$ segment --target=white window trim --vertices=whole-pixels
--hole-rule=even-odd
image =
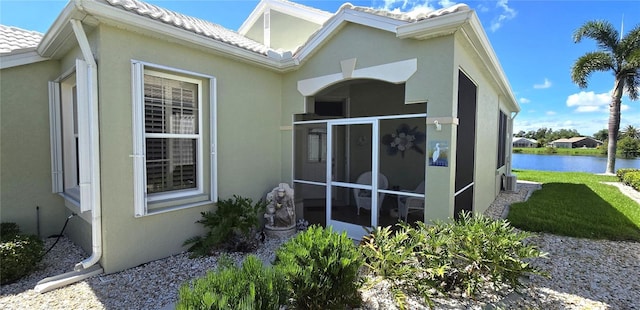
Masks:
[[[94,194],[93,169],[93,156],[91,129],[92,111],[90,105],[91,90],[90,85],[91,75],[94,73],[84,60],[76,59],[76,66],[54,81],[49,81],[50,139],[51,147],[52,191],[61,195],[68,201],[79,207],[80,212],[91,211]],[[63,127],[64,127],[62,106],[63,102],[63,83],[74,75],[77,95],[77,105],[78,145],[73,147],[78,155],[78,167],[69,168],[65,172],[64,157],[65,149],[63,135]],[[65,174],[74,174],[79,173],[79,179],[72,182],[77,184],[65,184]],[[69,169],[78,169],[73,171]]]
[[[212,76],[174,68],[140,61],[132,60],[133,144],[134,175],[134,216],[139,217],[193,207],[217,201],[217,121],[216,78]],[[198,122],[199,130],[197,148],[197,180],[198,187],[195,189],[183,190],[147,195],[146,177],[145,138],[156,134],[146,134],[144,119],[144,79],[145,71],[150,72],[154,75],[198,84],[198,101],[199,105],[198,112]],[[203,146],[205,142],[203,136],[203,119],[202,114],[203,100],[202,81],[178,75],[179,74],[209,79],[209,112],[210,135],[209,139],[210,149],[210,186],[208,196],[209,200],[193,203],[188,203],[155,210],[149,210],[148,205],[150,203],[190,197],[204,194],[204,175],[203,164],[205,157]],[[177,75],[163,73],[155,70],[168,71]],[[190,137],[195,135],[184,135]]]

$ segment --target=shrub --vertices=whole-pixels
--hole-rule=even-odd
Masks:
[[[557,153],[557,149],[555,147],[549,146],[551,147],[546,147],[544,151],[544,153],[549,154],[555,154]]]
[[[344,232],[340,234],[333,232],[331,228],[327,229],[314,225],[290,240],[277,250],[275,264],[276,269],[283,274],[287,282],[290,301],[294,309],[343,309],[347,306],[356,307],[362,302],[358,290],[361,285],[358,276],[358,271],[362,265],[363,261],[361,256],[353,242]]]
[[[640,191],[640,170],[638,171],[632,171],[625,173],[622,179],[623,182],[628,185],[639,191]]]
[[[3,222],[1,223],[0,224],[0,238],[2,241],[11,239],[16,235],[20,233],[20,231],[19,227],[16,223],[8,222]]]
[[[259,241],[256,237],[257,227],[261,224],[259,214],[263,213],[266,207],[267,203],[261,200],[254,204],[252,199],[234,195],[232,199],[223,200],[218,202],[216,211],[201,212],[203,218],[197,222],[209,229],[205,236],[199,236],[193,237],[185,241],[183,245],[187,245],[191,244],[189,251],[193,252],[192,256],[205,256],[210,254],[213,250],[221,248],[230,251],[250,252],[256,249]]]
[[[530,265],[526,260],[532,258],[540,257],[546,255],[533,246],[524,244],[523,240],[529,236],[527,233],[517,232],[505,220],[495,221],[480,215],[474,217],[464,212],[458,221],[447,223],[439,222],[432,226],[419,222],[416,227],[403,226],[392,234],[389,229],[378,229],[364,239],[361,249],[365,257],[366,265],[372,274],[390,280],[398,305],[404,310],[405,291],[415,290],[422,295],[427,303],[431,304],[431,298],[438,291],[446,295],[454,292],[463,291],[469,296],[474,296],[487,281],[497,286],[506,284],[517,289],[521,286],[520,277],[528,273],[543,274],[540,270]]]
[[[3,239],[0,245],[0,280],[1,284],[11,283],[27,275],[34,270],[44,254],[44,244],[40,239],[33,235],[25,235],[15,234],[10,238],[5,239],[3,231]]]
[[[390,226],[384,227],[377,227],[364,237],[359,248],[363,255],[365,268],[379,278],[377,280],[388,279],[391,286],[391,292],[401,309],[405,308],[406,297],[405,290],[412,288],[411,281],[420,270],[416,258],[416,253],[419,242],[409,234],[413,229],[406,224],[399,224],[398,229],[394,232]],[[378,281],[374,281],[369,285],[374,286]],[[428,295],[426,299],[429,303]]]
[[[617,176],[620,181],[630,186],[639,191],[640,191],[640,169],[630,168],[623,168],[617,170],[616,173]]]
[[[249,255],[239,268],[229,262],[220,262],[217,271],[210,271],[203,277],[182,285],[179,291],[179,299],[175,309],[279,309],[281,304],[285,304],[287,299],[284,278],[277,273],[270,267],[265,267],[261,261],[255,255]]]

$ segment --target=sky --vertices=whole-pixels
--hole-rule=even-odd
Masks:
[[[514,122],[514,132],[534,130],[539,128],[564,129],[576,129],[581,135],[589,136],[607,127],[608,111],[614,80],[611,72],[596,72],[589,79],[587,88],[581,89],[571,81],[570,72],[572,66],[578,58],[588,52],[598,50],[595,44],[590,38],[575,44],[571,38],[574,31],[588,20],[607,20],[623,35],[640,24],[640,0],[585,0],[581,1],[561,0],[474,0],[464,2],[476,11],[521,108]],[[146,0],[149,2],[174,11],[208,20],[236,31],[257,5],[258,0]],[[7,25],[45,33],[68,2],[61,0],[0,0],[0,24]],[[362,1],[348,1],[355,5],[408,13],[424,12],[450,6],[460,2],[449,0],[374,0]],[[640,128],[640,101],[632,101],[626,95],[622,99],[621,129],[629,125]],[[298,3],[335,13],[344,1],[325,0],[321,1],[293,0]]]

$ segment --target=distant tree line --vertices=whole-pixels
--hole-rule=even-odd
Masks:
[[[548,143],[561,138],[569,138],[583,136],[576,129],[560,129],[556,131],[550,128],[543,127],[536,130],[531,130],[526,132],[522,130],[515,134],[516,137],[522,137],[537,140],[540,147],[545,147]],[[640,156],[640,129],[630,125],[628,125],[618,133],[617,153],[622,155],[627,158]],[[603,142],[603,154],[606,154],[609,134],[607,129],[603,129],[593,134],[593,138]]]

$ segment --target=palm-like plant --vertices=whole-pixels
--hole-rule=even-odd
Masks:
[[[632,139],[640,139],[640,130],[637,128],[631,125],[626,126],[623,131],[625,137],[628,137]]]
[[[574,32],[573,37],[575,43],[579,43],[583,37],[591,38],[597,42],[598,50],[593,52],[589,52],[577,59],[572,68],[572,80],[581,88],[587,88],[587,80],[591,73],[598,71],[611,71],[615,78],[611,101],[609,109],[610,113],[608,124],[608,159],[605,173],[614,174],[618,134],[620,123],[620,116],[621,98],[625,89],[631,100],[637,100],[640,84],[640,25],[636,25],[626,36],[622,37],[614,27],[608,21],[588,21]]]

